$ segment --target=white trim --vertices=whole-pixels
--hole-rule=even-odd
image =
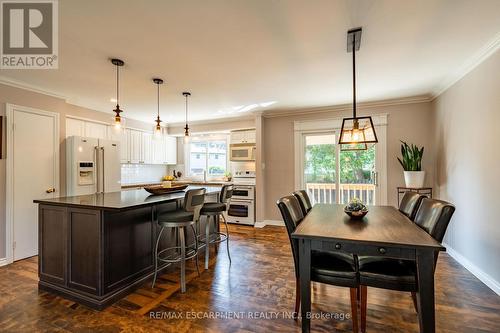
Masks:
[[[45,116],[52,117],[54,121],[54,140],[53,144],[55,153],[54,158],[55,162],[54,179],[55,182],[54,187],[60,190],[59,173],[59,166],[60,162],[59,155],[60,125],[59,113],[51,112],[33,108],[6,103],[6,136],[7,140],[6,145],[7,156],[6,167],[6,263],[12,263],[14,258],[13,253],[13,244],[14,236],[13,219],[14,215],[13,208],[13,197],[14,161],[11,157],[14,148],[13,135],[13,115],[15,110],[17,109],[22,112],[37,114]]]
[[[4,266],[10,263],[8,262],[7,258],[1,258],[0,261],[0,267]]]
[[[458,69],[454,71],[445,78],[434,90],[432,96],[432,101],[473,70],[479,65],[496,52],[500,47],[500,32],[494,38],[487,43],[462,64]]]
[[[328,118],[317,120],[294,121],[294,131],[322,131],[337,130],[341,129],[343,117],[336,117],[334,118]],[[381,114],[371,115],[374,126],[387,125],[388,114],[386,113]]]
[[[45,95],[64,100],[66,103],[68,99],[64,96],[54,92],[52,92],[37,86],[29,84],[13,79],[4,76],[0,76],[0,84],[6,85],[12,87],[29,91],[36,93]]]
[[[449,244],[443,243],[446,248],[446,252],[461,265],[481,281],[498,295],[500,295],[500,283],[492,277],[483,271],[470,261],[451,247]]]
[[[254,227],[257,228],[262,228],[269,225],[270,226],[277,226],[284,227],[285,225],[283,221],[279,220],[263,220],[262,222],[258,221],[255,223]]]

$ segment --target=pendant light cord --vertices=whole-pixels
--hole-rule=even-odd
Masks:
[[[159,111],[160,99],[159,86],[161,85],[157,84],[157,115],[159,120],[160,115],[159,117],[160,112]]]
[[[355,38],[356,34],[354,32],[353,37],[353,46],[352,44],[353,50],[352,49],[353,53],[353,118],[356,118],[356,81],[355,62],[355,55],[356,49],[355,51],[356,45]]]
[[[117,73],[116,72],[117,82],[117,94],[116,92],[117,99],[116,97],[117,101],[117,107],[119,104],[119,67],[120,66],[116,65]]]
[[[186,127],[188,127],[188,117],[187,119],[188,115],[188,96],[186,93],[185,98],[185,115]]]

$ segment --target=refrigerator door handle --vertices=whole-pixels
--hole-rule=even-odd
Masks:
[[[101,166],[102,182],[102,191],[104,194],[105,190],[105,173],[104,175],[105,167],[105,154],[104,147],[101,147],[102,159],[101,164],[102,168]]]
[[[100,173],[99,166],[99,155],[98,146],[95,146],[94,148],[95,164],[94,168],[95,172],[96,185],[96,189],[95,191],[97,194],[100,190],[100,180],[99,171]]]

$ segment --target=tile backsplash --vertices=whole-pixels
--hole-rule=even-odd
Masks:
[[[167,174],[167,167],[163,165],[132,164],[121,164],[121,181],[122,185],[141,183],[156,182],[161,181],[162,177]]]

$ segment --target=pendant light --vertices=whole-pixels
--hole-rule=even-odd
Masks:
[[[348,31],[347,36],[347,53],[352,52],[353,70],[353,118],[343,118],[339,142],[342,151],[351,150],[365,150],[368,148],[368,144],[374,144],[378,142],[372,119],[370,116],[361,117],[357,117],[356,108],[356,82],[355,53],[360,47],[362,28],[356,28]]]
[[[182,93],[185,97],[185,119],[186,123],[184,129],[185,129],[184,136],[184,142],[187,143],[188,143],[190,138],[189,135],[188,116],[188,97],[192,95],[191,94],[190,92],[184,92]]]
[[[158,78],[153,78],[153,82],[157,85],[157,117],[155,121],[156,123],[155,130],[155,134],[156,136],[160,136],[161,135],[161,131],[160,108],[160,85],[163,84],[164,81],[162,79]]]
[[[112,64],[116,66],[116,104],[116,108],[112,111],[115,112],[115,126],[118,128],[122,127],[121,126],[121,122],[122,122],[120,114],[120,113],[124,111],[120,109],[119,104],[119,68],[123,66],[124,66],[124,61],[114,58],[115,59],[111,59]]]

